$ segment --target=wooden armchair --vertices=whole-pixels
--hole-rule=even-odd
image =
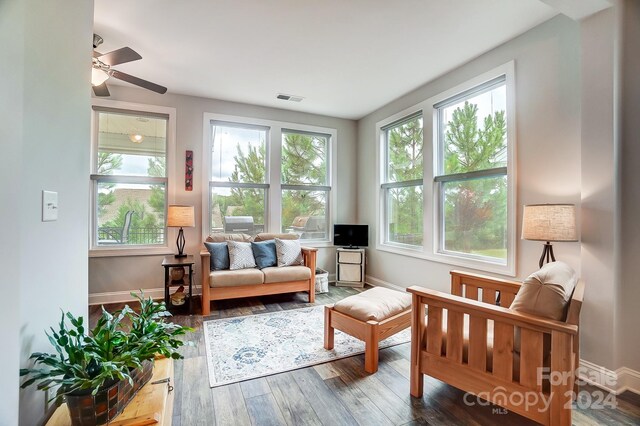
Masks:
[[[412,294],[411,382],[411,396],[422,397],[424,373],[545,425],[571,425],[571,404],[576,394],[574,373],[579,361],[579,317],[584,291],[584,282],[580,280],[574,290],[568,306],[565,322],[546,319],[513,311],[508,309],[520,287],[520,283],[452,270],[451,295],[415,286],[406,289]],[[425,308],[429,320],[425,322]]]

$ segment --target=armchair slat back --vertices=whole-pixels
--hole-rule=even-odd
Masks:
[[[521,283],[457,271],[451,271],[451,295],[419,287],[411,287],[407,290],[413,294],[413,309],[423,312],[426,305],[427,316],[414,316],[412,339],[411,393],[418,398],[422,393],[422,375],[427,374],[468,392],[479,394],[484,398],[543,424],[571,425],[571,411],[566,408],[572,397],[571,390],[575,390],[575,369],[579,361],[579,317],[584,291],[584,282],[580,279],[568,304],[566,321],[557,321],[509,310]],[[537,395],[536,404],[516,403],[507,397],[514,392],[526,396]],[[564,379],[561,384],[548,381],[550,372],[559,372]]]

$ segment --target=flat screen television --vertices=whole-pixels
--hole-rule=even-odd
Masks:
[[[364,247],[368,246],[368,225],[340,224],[334,224],[334,245],[339,246],[346,246],[352,248]]]

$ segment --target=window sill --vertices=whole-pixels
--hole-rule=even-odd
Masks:
[[[108,257],[117,257],[140,256],[165,255],[174,253],[174,250],[167,247],[153,247],[147,246],[145,247],[122,247],[94,248],[89,250],[89,258]]]
[[[505,265],[489,262],[470,259],[449,254],[431,253],[424,252],[422,247],[414,249],[404,248],[387,244],[377,244],[376,249],[381,251],[435,262],[455,266],[464,267],[482,272],[498,274],[511,277],[516,277],[515,266]]]

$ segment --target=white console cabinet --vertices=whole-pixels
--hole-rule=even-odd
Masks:
[[[336,286],[351,287],[364,287],[365,275],[365,249],[337,248],[336,257]]]

